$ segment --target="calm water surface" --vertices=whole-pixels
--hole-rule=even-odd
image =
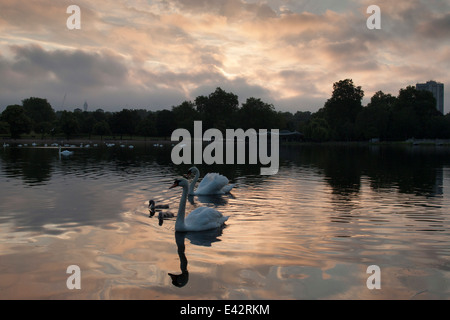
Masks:
[[[189,166],[173,166],[170,157],[171,146],[158,147],[148,144],[133,149],[116,147],[76,148],[72,156],[60,159],[57,149],[38,147],[10,147],[0,149],[0,299],[305,299],[450,299],[450,149],[442,147],[408,147],[294,146],[280,147],[281,167],[276,176],[259,176],[259,166],[199,166],[202,176],[208,172],[220,172],[237,184],[230,195],[219,197],[195,197],[186,205],[189,211],[200,205],[213,206],[230,217],[224,229],[197,233],[175,233],[175,219],[165,220],[161,226],[156,217],[149,217],[148,200],[171,205],[169,211],[177,213],[181,189],[168,189],[174,179],[186,173]],[[66,268],[77,264],[81,270],[81,290],[68,290]],[[381,272],[381,289],[369,290],[366,285],[369,265],[379,265]],[[178,275],[176,287],[168,273]]]

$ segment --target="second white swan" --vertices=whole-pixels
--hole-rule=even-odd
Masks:
[[[200,231],[209,230],[221,227],[229,218],[213,208],[209,207],[199,207],[195,209],[191,212],[185,218],[186,201],[187,199],[189,183],[186,179],[176,179],[174,183],[170,188],[174,188],[180,185],[183,189],[182,198],[181,196],[177,218],[175,224],[175,230],[183,232],[192,231]]]
[[[229,184],[228,178],[224,176],[217,173],[207,173],[200,183],[196,191],[194,191],[195,185],[199,178],[200,173],[197,167],[193,167],[188,170],[187,177],[188,177],[194,173],[195,176],[189,187],[189,195],[211,195],[224,194],[229,193],[234,186],[234,184]]]

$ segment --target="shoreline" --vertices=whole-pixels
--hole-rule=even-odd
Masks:
[[[60,137],[56,138],[46,138],[42,139],[38,138],[21,138],[15,139],[7,137],[3,137],[1,140],[5,144],[11,144],[15,145],[20,144],[27,144],[31,145],[34,143],[41,146],[45,144],[49,145],[53,143],[74,145],[75,144],[106,144],[106,143],[143,145],[150,144],[154,144],[169,145],[176,144],[180,141],[171,141],[169,137],[157,137],[145,138],[141,137],[129,139],[118,139],[108,138],[100,139],[96,137],[91,139],[87,138],[81,138],[65,139]],[[334,146],[391,146],[395,145],[402,146],[429,146],[450,147],[450,139],[409,139],[404,141],[378,141],[374,142],[370,141],[328,141],[324,142],[304,141],[280,141],[280,145],[289,146],[307,146],[311,145]]]
[[[34,143],[38,145],[50,144],[54,143],[63,144],[100,144],[112,143],[119,144],[127,144],[131,143],[136,144],[170,144],[175,143],[169,140],[162,138],[153,138],[144,140],[140,139],[99,139],[95,138],[91,139],[87,138],[76,138],[72,139],[50,138],[39,139],[31,138],[21,138],[17,139],[7,138],[2,138],[3,143],[14,144],[28,144],[30,145]]]

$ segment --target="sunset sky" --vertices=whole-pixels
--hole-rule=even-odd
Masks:
[[[152,110],[167,109],[198,96],[210,94],[218,87],[238,95],[242,103],[249,97],[257,97],[283,111],[317,111],[331,95],[333,82],[350,78],[365,91],[364,105],[378,89],[396,96],[400,88],[433,79],[445,84],[445,114],[450,110],[450,1],[442,0],[304,0],[134,0],[130,1],[46,0],[31,1],[0,0],[0,112],[9,104],[21,104],[21,100],[32,96],[47,98],[55,110],[67,109],[72,110],[88,102],[90,111],[101,108],[107,111],[141,108]],[[367,9],[371,4],[381,7],[381,30],[369,30],[366,25]],[[81,10],[81,30],[69,30],[65,24],[70,15],[65,11],[69,5],[78,5]]]

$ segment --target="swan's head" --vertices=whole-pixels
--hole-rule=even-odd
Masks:
[[[182,274],[177,275],[175,274],[169,273],[167,274],[171,277],[172,283],[173,285],[180,288],[184,286],[188,283],[189,277],[189,272],[186,270],[182,272]]]
[[[153,217],[155,214],[155,204],[154,200],[149,200],[149,206],[148,206],[150,213],[150,217]]]
[[[160,212],[158,216],[159,224],[158,222],[159,226],[162,226],[164,221],[164,217],[162,212]]]
[[[191,167],[188,171],[186,175],[184,175],[188,178],[192,175],[194,175],[199,174],[199,170],[195,167]]]
[[[189,184],[187,180],[183,178],[179,179],[175,179],[175,180],[172,186],[168,188],[171,189],[179,186],[184,187],[188,187],[189,185]]]

